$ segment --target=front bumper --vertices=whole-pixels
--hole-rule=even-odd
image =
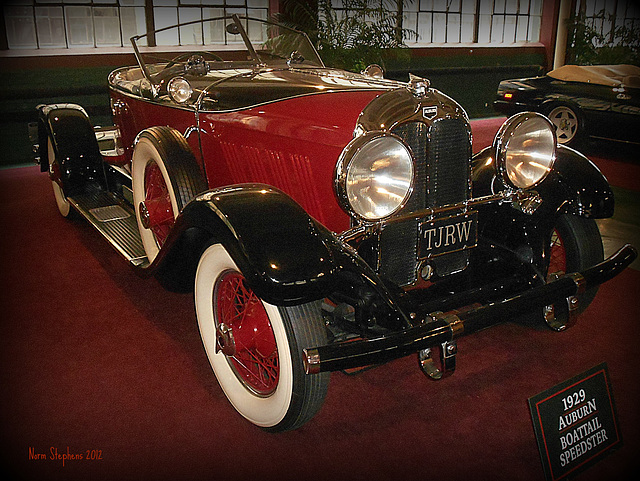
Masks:
[[[613,278],[632,263],[637,258],[637,251],[632,245],[627,244],[609,258],[581,273],[568,274],[552,282],[528,290],[500,302],[471,309],[462,312],[436,313],[428,315],[413,327],[372,339],[338,342],[333,344],[305,349],[303,358],[307,374],[356,368],[387,362],[426,349],[436,347],[461,337],[500,323],[511,316],[552,305],[566,303],[569,310],[577,307],[571,301],[578,295],[588,289],[599,285]]]

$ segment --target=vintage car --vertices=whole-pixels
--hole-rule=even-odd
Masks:
[[[468,115],[455,101],[431,87],[426,79],[412,77],[408,83],[385,80],[375,65],[360,74],[326,68],[305,34],[264,22],[235,16],[179,26],[183,40],[196,36],[195,46],[167,54],[139,45],[142,36],[131,39],[139,65],[114,70],[108,77],[114,126],[95,129],[83,108],[73,104],[38,105],[39,119],[32,129],[42,171],[49,175],[60,214],[84,216],[142,276],[154,276],[168,289],[194,292],[196,316],[206,355],[225,395],[241,415],[269,432],[298,428],[314,416],[323,403],[332,371],[362,369],[414,354],[427,377],[439,380],[454,371],[458,337],[525,315],[535,316],[555,330],[564,330],[589,303],[600,284],[618,274],[638,255],[629,244],[605,261],[596,219],[613,215],[614,194],[596,166],[576,151],[557,145],[554,126],[539,113],[520,113],[504,122],[492,145],[472,156],[472,139]]]
[[[640,67],[632,65],[610,65],[588,66],[566,65],[548,72],[545,76],[502,81],[499,85],[494,106],[497,111],[509,115],[524,111],[534,111],[546,115],[556,127],[558,143],[575,146],[588,139],[605,139],[633,143],[640,143],[638,136],[640,129]]]

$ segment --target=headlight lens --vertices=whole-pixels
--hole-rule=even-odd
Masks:
[[[556,137],[554,127],[546,117],[533,112],[524,112],[513,116],[504,123],[497,134],[494,143],[498,163],[498,167],[507,183],[517,188],[529,188],[541,182],[552,169],[556,156]]]
[[[405,203],[411,191],[414,171],[411,153],[400,139],[391,135],[379,133],[373,133],[357,137],[345,149],[338,162],[336,177],[337,196],[346,210],[365,220],[374,221],[388,217],[398,211]]]
[[[170,80],[167,86],[168,93],[175,102],[180,103],[184,103],[191,99],[193,93],[193,89],[187,80],[181,77],[177,77]]]

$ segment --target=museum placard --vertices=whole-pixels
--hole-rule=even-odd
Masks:
[[[528,400],[537,441],[546,478],[550,480],[559,480],[596,462],[610,450],[621,445],[622,441],[606,363],[603,363],[589,370],[535,396]]]

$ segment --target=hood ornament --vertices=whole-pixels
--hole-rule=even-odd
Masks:
[[[423,98],[426,94],[430,86],[430,80],[415,75],[410,73],[409,76],[408,89],[415,97],[419,98]]]

